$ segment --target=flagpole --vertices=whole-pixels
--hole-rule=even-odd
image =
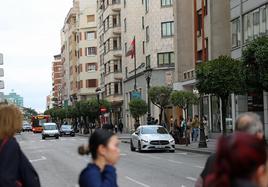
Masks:
[[[137,85],[136,72],[137,74],[136,69],[136,40],[134,35],[134,80],[135,78],[134,82],[135,80],[134,86],[134,90],[137,91]]]

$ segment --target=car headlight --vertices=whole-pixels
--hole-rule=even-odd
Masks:
[[[150,142],[149,141],[142,139],[140,140],[146,143]]]
[[[172,139],[168,141],[171,143],[175,143],[175,141],[176,140]]]

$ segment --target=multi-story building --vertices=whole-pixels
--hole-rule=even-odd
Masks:
[[[16,93],[15,93],[13,89],[8,95],[5,95],[5,100],[9,103],[15,104],[15,105],[19,107],[23,107],[23,97],[22,97]]]
[[[175,63],[173,42],[174,32],[173,0],[163,0],[153,1],[145,0],[143,1],[124,1],[122,4],[121,14],[123,55],[122,60],[123,68],[124,102],[124,122],[128,129],[132,129],[134,125],[134,121],[130,114],[128,104],[133,97],[133,95],[138,91],[142,99],[148,102],[147,100],[148,96],[148,89],[144,70],[151,68],[151,81],[150,86],[173,86],[174,65]],[[126,56],[130,45],[134,38],[135,36],[136,64],[136,77],[135,74],[135,64],[133,59]],[[159,108],[150,103],[151,107],[150,113],[153,118],[158,119],[160,111]],[[167,118],[172,120],[172,107],[166,109]],[[140,119],[141,124],[146,124],[146,115]],[[135,80],[137,84],[136,89],[134,88]],[[169,120],[167,124],[171,124]]]
[[[3,102],[4,100],[4,93],[2,92],[0,92],[0,102]],[[0,53],[0,66],[4,65],[3,64],[3,54]],[[0,80],[0,90],[4,89],[4,81],[2,80]],[[4,77],[4,68],[0,68],[0,77]]]
[[[259,36],[268,35],[268,0],[256,0],[252,1],[240,0],[230,0],[230,4],[231,24],[231,37],[232,35],[231,53],[232,57],[236,59],[240,59],[242,55],[242,52],[248,43]],[[268,95],[267,91],[262,93],[249,93],[244,96],[237,96],[233,97],[233,102],[234,104],[233,109],[234,117],[238,115],[243,112],[250,111],[258,113],[261,117],[265,124],[265,133],[267,138],[268,132]]]
[[[98,0],[97,3],[98,25],[98,50],[99,48],[98,60],[100,67],[100,87],[102,91],[102,98],[107,100],[111,103],[110,120],[114,124],[118,123],[122,117],[123,93],[123,88],[122,81],[123,77],[122,70],[122,62],[121,27],[121,16],[122,2],[119,0]]]
[[[79,100],[85,100],[91,97],[96,97],[95,91],[98,86],[99,74],[99,69],[97,61],[97,33],[96,10],[97,4],[96,6],[96,1],[88,1],[80,1],[79,6],[79,12],[77,22],[77,47],[76,49],[78,58],[77,67],[77,89],[78,91],[77,95]]]
[[[61,106],[62,102],[62,96],[61,98],[62,90],[62,78],[63,80],[62,74],[62,70],[63,66],[62,64],[61,55],[55,55],[54,57],[54,61],[52,63],[52,99],[55,103],[57,106]]]
[[[230,31],[230,1],[206,0],[196,0],[192,1],[182,0],[180,1],[174,1],[175,29],[175,37],[174,41],[175,53],[175,77],[174,90],[187,90],[195,92],[198,92],[195,87],[196,80],[195,79],[195,66],[199,63],[204,63],[208,60],[212,60],[222,55],[230,55],[231,46]],[[220,108],[221,104],[220,100],[216,96],[210,95],[203,96],[203,115],[207,116],[209,122],[210,132],[215,133],[219,133],[222,131],[221,116],[221,112]],[[234,129],[234,125],[232,108],[233,104],[231,98],[228,107],[227,128],[230,132]],[[189,106],[188,111],[189,117],[200,113],[200,107],[194,106]],[[179,118],[175,113],[174,118]]]

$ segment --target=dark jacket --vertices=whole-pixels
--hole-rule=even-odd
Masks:
[[[80,187],[118,187],[116,179],[117,177],[115,168],[112,166],[107,165],[103,171],[101,172],[100,168],[95,164],[88,164],[88,165],[81,173],[79,179],[79,183]]]
[[[10,138],[4,145],[1,150],[0,155],[0,187],[13,187],[22,186],[20,185],[27,187],[40,187],[40,183],[38,175],[33,167],[27,158],[21,150],[20,147],[15,138]],[[0,144],[1,146],[3,141],[1,139]]]

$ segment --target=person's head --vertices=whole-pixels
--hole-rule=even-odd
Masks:
[[[91,154],[93,161],[95,161],[99,159],[103,159],[105,160],[107,164],[116,164],[119,159],[120,156],[119,141],[116,135],[111,132],[106,130],[98,129],[92,134],[89,140],[89,143],[87,147],[81,146],[80,146],[78,151],[80,155],[87,155],[91,153]]]
[[[23,118],[22,112],[16,106],[12,105],[7,105],[5,104],[0,106],[0,139],[7,138],[9,138],[15,135],[15,133],[16,133],[21,130],[22,126]]]
[[[260,118],[257,114],[250,112],[246,112],[248,113],[244,113],[240,115],[239,115],[236,121],[235,126],[236,131],[243,132],[244,132],[255,135],[261,139],[263,139],[264,138],[263,125]]]
[[[217,149],[215,165],[214,166],[214,172],[205,179],[205,187],[227,187],[231,186],[231,183],[237,180],[245,180],[250,181],[260,187],[267,186],[268,184],[268,169],[266,147],[263,141],[262,141],[254,135],[246,133],[238,132],[230,136],[224,136],[220,138]]]

